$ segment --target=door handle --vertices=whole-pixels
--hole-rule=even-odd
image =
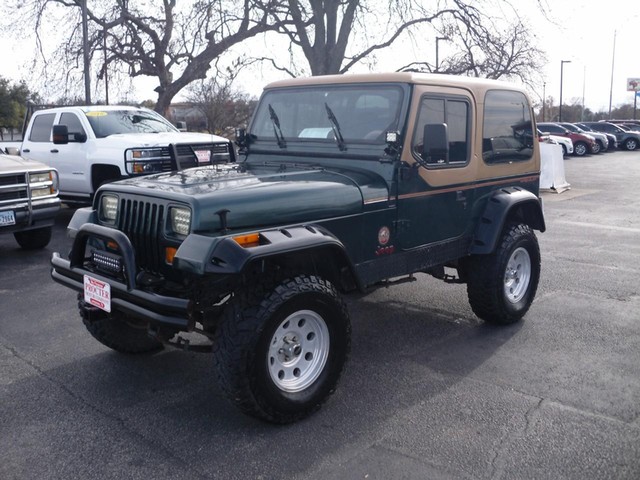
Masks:
[[[59,150],[57,149],[53,149],[49,151],[52,153],[59,153]]]
[[[30,151],[30,149],[23,149],[22,152],[29,153]]]

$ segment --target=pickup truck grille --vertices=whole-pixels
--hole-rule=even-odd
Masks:
[[[12,174],[0,176],[0,206],[4,204],[12,203],[16,201],[28,199],[28,193],[25,174]]]
[[[118,228],[128,236],[135,250],[138,267],[158,274],[164,264],[164,255],[161,240],[165,221],[166,209],[164,205],[149,202],[127,199],[121,199]]]
[[[0,176],[0,186],[12,185],[21,184],[25,184],[25,174],[24,173],[20,174],[13,174]]]

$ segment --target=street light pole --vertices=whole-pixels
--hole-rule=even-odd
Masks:
[[[444,40],[448,40],[448,37],[436,37],[436,45],[435,70],[436,74],[439,70],[439,41]]]
[[[560,87],[560,95],[559,114],[558,121],[562,123],[562,113],[563,93],[563,68],[565,63],[571,63],[571,61],[569,60],[561,60],[561,66]]]

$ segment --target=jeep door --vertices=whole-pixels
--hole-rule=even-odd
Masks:
[[[447,244],[457,244],[463,240],[473,203],[476,166],[472,154],[472,134],[474,130],[475,103],[470,92],[462,89],[417,85],[414,90],[412,106],[403,156],[403,167],[400,171],[398,186],[398,217],[397,226],[398,242],[404,250],[442,241],[445,249]]]

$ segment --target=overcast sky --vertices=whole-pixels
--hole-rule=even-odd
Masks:
[[[564,67],[563,95],[564,103],[571,103],[575,99],[582,102],[583,92],[586,106],[594,110],[608,110],[610,90],[614,106],[633,101],[633,94],[626,91],[627,78],[640,78],[640,0],[541,0],[548,5],[546,16],[542,15],[535,0],[515,0],[518,11],[531,25],[538,35],[539,47],[546,52],[548,62],[544,73],[546,85],[545,93],[554,97],[556,104],[560,95],[560,66],[562,60],[571,60]],[[16,81],[22,79],[31,80],[27,62],[32,56],[33,43],[17,33],[8,37],[0,37],[0,76]],[[376,70],[381,71],[391,71],[403,65],[397,63],[398,58],[403,56],[408,59],[407,63],[413,60],[410,46],[406,44],[395,46],[385,54],[380,55]],[[262,84],[282,77],[281,73],[262,68],[257,78],[252,74],[252,80],[240,78],[243,87],[253,95],[258,96]],[[136,100],[155,99],[154,82],[149,80],[136,83],[136,90],[133,96]],[[444,58],[449,47],[445,42],[440,42],[440,59]],[[615,60],[613,71],[613,88],[611,88],[614,32],[616,37]],[[431,55],[435,58],[435,47],[431,40],[426,54],[427,60],[434,61],[429,56],[429,48],[434,50]],[[542,85],[538,92],[532,92],[535,101],[539,101],[543,93]],[[261,40],[268,48],[270,43]]]

